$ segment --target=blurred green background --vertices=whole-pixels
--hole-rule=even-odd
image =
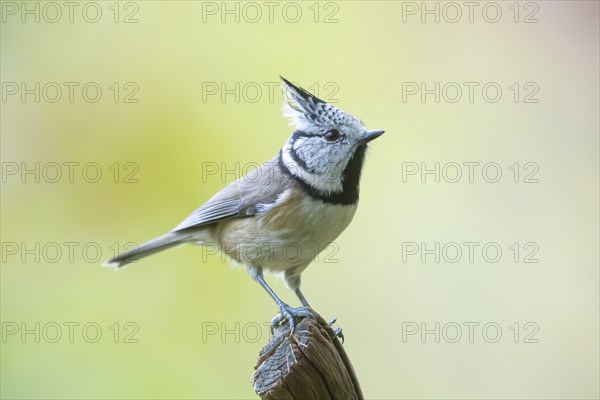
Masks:
[[[267,322],[276,314],[276,307],[259,286],[223,258],[188,245],[151,257],[117,274],[99,265],[130,242],[139,243],[165,232],[250,165],[271,159],[291,132],[280,112],[281,89],[270,89],[280,74],[360,117],[369,129],[386,129],[386,134],[372,145],[363,174],[360,211],[333,248],[303,274],[303,290],[315,308],[325,317],[336,316],[346,335],[346,346],[367,398],[599,398],[598,290],[599,152],[598,1],[477,2],[469,22],[469,8],[462,3],[377,1],[237,3],[181,1],[75,2],[72,12],[62,3],[3,1],[1,35],[2,139],[1,397],[6,399],[125,398],[256,398],[249,381],[259,350],[268,340]],[[503,173],[498,183],[489,183],[480,172],[485,163],[497,163]],[[503,253],[498,262],[487,262],[480,251],[485,243],[496,243]],[[430,91],[440,82],[439,97],[409,93],[423,82]],[[276,291],[293,304],[298,304],[281,282],[269,277]],[[421,167],[432,168],[440,162],[440,183],[431,174],[421,177]],[[446,243],[458,243],[464,252],[456,263],[450,246],[442,253]],[[480,162],[470,183],[464,162]],[[440,242],[439,261],[422,252]],[[470,263],[464,242],[479,243]],[[461,166],[462,179],[452,184],[454,162]],[[470,102],[466,82],[477,82]],[[219,174],[207,175],[207,166],[219,165]],[[497,86],[503,91],[497,102],[490,101]],[[472,341],[466,324],[476,323]],[[484,98],[481,88],[491,81],[490,90]],[[456,325],[462,328],[462,336],[454,341]],[[463,94],[454,103],[456,86]],[[419,173],[407,175],[416,164]]]

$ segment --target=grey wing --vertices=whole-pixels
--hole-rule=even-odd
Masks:
[[[239,199],[231,198],[220,201],[216,200],[207,202],[196,210],[173,229],[172,232],[181,231],[190,228],[214,223],[232,217],[238,217],[240,213],[240,203]]]
[[[207,225],[231,218],[239,218],[251,216],[259,212],[261,206],[276,202],[278,196],[286,190],[289,180],[279,170],[276,164],[271,161],[260,166],[245,176],[228,185],[190,215],[171,231],[175,232]]]

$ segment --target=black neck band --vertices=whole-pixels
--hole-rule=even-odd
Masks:
[[[286,175],[294,179],[302,187],[304,191],[312,197],[320,200],[326,203],[340,205],[351,205],[357,203],[359,196],[359,182],[365,154],[367,146],[363,144],[358,147],[343,172],[342,177],[342,191],[338,192],[329,192],[318,189],[311,185],[300,177],[293,174],[283,161],[282,150],[280,151],[278,159],[281,171]]]

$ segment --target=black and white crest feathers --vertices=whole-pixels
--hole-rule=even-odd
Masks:
[[[300,87],[295,85],[283,77],[280,77],[283,83],[284,95],[283,109],[283,114],[289,118],[291,126],[298,130],[306,132],[312,132],[316,129],[342,125],[361,124],[359,120],[353,116],[327,103]]]

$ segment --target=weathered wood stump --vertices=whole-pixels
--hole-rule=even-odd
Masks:
[[[364,399],[353,368],[339,340],[331,327],[322,317],[315,313],[313,317],[304,318],[297,326],[294,335],[289,336],[289,326],[285,323],[278,327],[270,340],[260,352],[252,379],[254,390],[263,400],[298,399]]]

